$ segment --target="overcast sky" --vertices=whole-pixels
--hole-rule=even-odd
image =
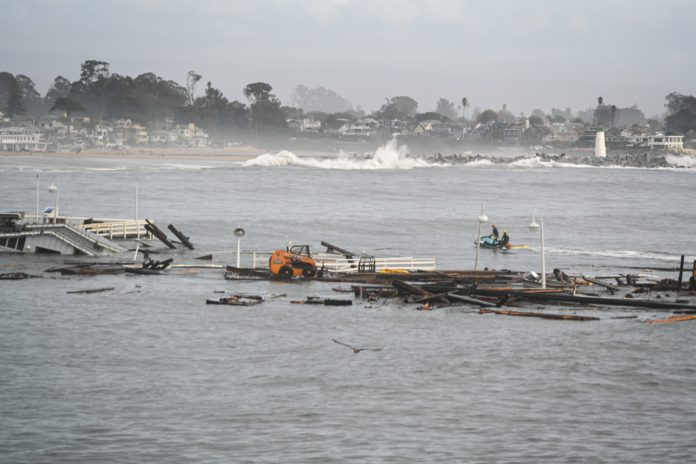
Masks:
[[[376,109],[388,96],[407,95],[419,101],[419,111],[431,110],[440,96],[457,102],[466,96],[474,107],[499,109],[504,103],[515,113],[554,107],[583,109],[596,104],[597,96],[620,107],[636,104],[649,116],[664,111],[664,96],[673,91],[696,94],[696,2],[689,0],[634,1],[591,0],[573,1],[555,0],[159,0],[0,0],[0,70],[32,77],[43,94],[57,74],[76,80],[81,62],[91,58],[110,62],[112,72],[134,76],[149,71],[184,84],[186,72],[193,69],[232,99],[243,100],[241,89],[249,82],[264,81],[270,83],[281,100],[289,102],[292,90],[297,84],[330,89],[367,110]]]

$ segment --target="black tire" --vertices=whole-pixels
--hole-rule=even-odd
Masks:
[[[316,276],[316,270],[313,268],[307,268],[303,270],[303,276],[306,278],[312,278]]]
[[[288,266],[284,266],[280,268],[279,273],[280,278],[284,280],[290,280],[293,276],[293,269]]]

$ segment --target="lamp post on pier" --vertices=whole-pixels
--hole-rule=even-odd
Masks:
[[[238,239],[237,248],[237,255],[236,266],[239,270],[240,266],[241,242],[241,238],[245,235],[245,231],[242,227],[237,227],[234,231],[235,237],[236,235]]]
[[[59,197],[59,191],[58,187],[54,184],[51,184],[48,188],[48,192],[51,193],[55,193],[55,205],[53,213],[54,213],[54,218],[53,223],[56,224],[57,222],[58,213]]]
[[[535,219],[535,215],[533,215],[533,221],[528,225],[529,231],[536,233],[538,230],[540,233],[540,241],[541,249],[540,247],[541,257],[541,267],[542,288],[545,289],[546,287],[546,278],[545,263],[544,240],[543,215],[541,215],[540,220],[540,224],[536,223]]]
[[[36,207],[35,214],[34,223],[38,224],[39,222],[39,205],[40,185],[40,181],[39,174],[37,174],[36,177]]]
[[[478,218],[478,233],[476,237],[476,249],[475,262],[475,266],[474,271],[478,270],[479,254],[480,248],[481,226],[488,221],[488,217],[483,212],[484,208],[484,204],[482,201],[481,206],[481,212]]]

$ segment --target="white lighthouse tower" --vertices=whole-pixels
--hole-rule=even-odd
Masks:
[[[606,151],[605,136],[604,131],[600,130],[601,131],[597,131],[595,141],[595,147],[594,151],[595,157],[606,158]]]

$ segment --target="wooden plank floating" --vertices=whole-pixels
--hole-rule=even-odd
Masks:
[[[69,291],[65,292],[68,294],[88,294],[99,293],[109,291],[111,291],[115,289],[114,287],[105,287],[101,288],[89,289],[79,290]]]
[[[309,297],[305,300],[295,300],[290,302],[293,304],[307,304],[314,305],[337,306],[348,306],[352,305],[352,300],[332,299],[327,299],[316,297]]]
[[[648,322],[649,325],[662,324],[680,322],[696,320],[696,315],[676,315],[667,318],[649,321]]]
[[[31,278],[39,278],[43,276],[36,275],[32,275],[22,272],[13,272],[11,273],[4,273],[0,274],[0,280],[21,280]]]
[[[682,309],[687,310],[696,309],[696,305],[691,305],[687,304],[631,298],[592,297],[588,296],[556,294],[540,294],[528,293],[523,296],[528,299],[542,301],[558,301],[571,302],[586,305],[591,305],[595,304],[600,305],[623,306],[640,308],[659,309]]]
[[[600,320],[600,317],[595,317],[571,315],[565,315],[531,312],[504,310],[480,309],[479,314],[490,314],[514,316],[527,317],[532,317],[548,319],[561,320],[584,321],[593,321]]]
[[[494,303],[471,297],[456,294],[456,293],[451,292],[446,294],[449,297],[458,301],[460,301],[483,307],[497,307],[498,305]]]

